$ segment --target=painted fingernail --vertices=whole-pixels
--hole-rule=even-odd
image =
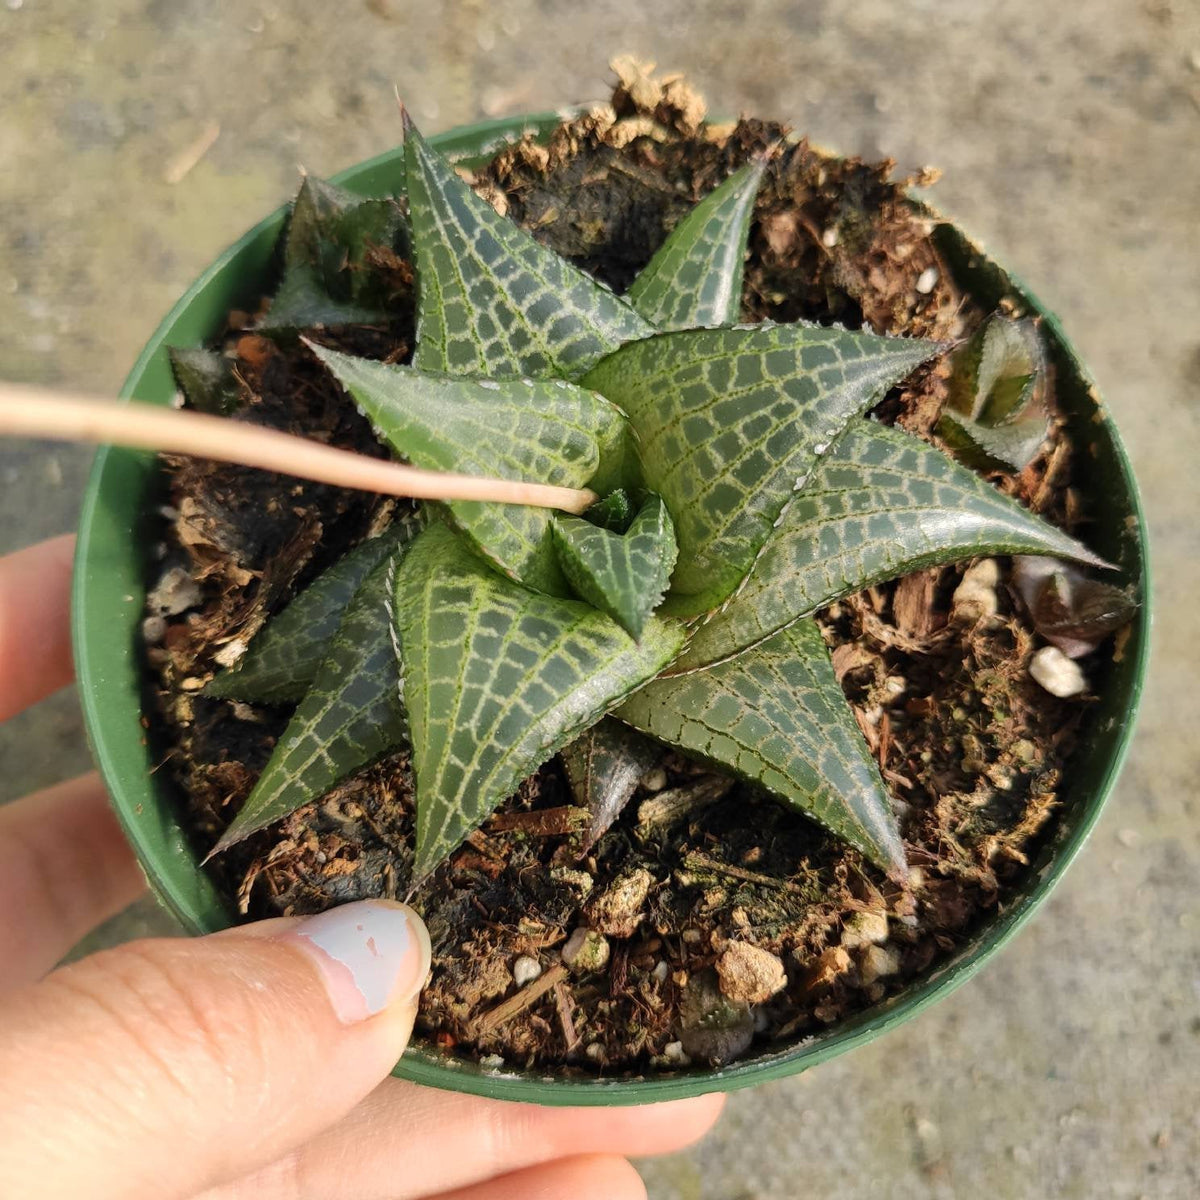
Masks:
[[[318,964],[337,1015],[344,1024],[356,1023],[416,996],[425,982],[431,963],[430,937],[420,917],[407,905],[385,900],[365,900],[335,908],[310,918],[283,936],[298,945]]]

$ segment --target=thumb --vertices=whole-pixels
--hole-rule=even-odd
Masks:
[[[39,984],[6,995],[0,1008],[0,1175],[15,1195],[167,1198],[190,1195],[276,1159],[350,1110],[389,1072],[410,1037],[417,997],[430,965],[429,935],[417,915],[403,905],[382,900],[353,903],[311,918],[270,921],[198,939],[138,941],[55,971]]]

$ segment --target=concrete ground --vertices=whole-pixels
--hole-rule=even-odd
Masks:
[[[0,3],[0,376],[111,392],[159,317],[212,255],[295,187],[297,164],[325,174],[392,145],[398,138],[394,81],[427,129],[604,94],[609,56],[625,49],[687,71],[719,111],[781,115],[829,146],[946,168],[937,198],[1059,310],[1107,395],[1141,476],[1154,534],[1157,600],[1155,661],[1133,758],[1091,845],[1033,926],[977,980],[903,1030],[800,1078],[734,1097],[719,1132],[694,1152],[644,1167],[654,1200],[781,1200],[792,1197],[1193,1197],[1200,1193],[1200,928],[1196,597],[1200,590],[1195,474],[1200,353],[1200,8],[1194,0],[1078,0],[1070,5],[972,0],[778,0],[552,3],[547,0],[370,0],[222,3],[218,0],[9,0]],[[73,525],[87,455],[76,450],[27,446],[0,448],[0,553]],[[85,765],[75,701],[64,694],[0,730],[0,800]],[[177,184],[165,176],[216,122],[221,133],[204,158]],[[111,940],[165,925],[145,904],[104,931]]]

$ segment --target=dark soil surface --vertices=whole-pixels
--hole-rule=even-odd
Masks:
[[[1061,779],[1090,701],[1056,701],[1027,675],[1036,635],[1006,584],[1010,565],[1000,561],[994,616],[954,598],[968,564],[933,569],[840,601],[819,616],[848,698],[893,793],[913,874],[903,890],[810,821],[666,750],[620,819],[581,862],[572,852],[569,788],[557,759],[547,764],[411,898],[431,928],[435,969],[423,998],[419,1028],[442,1049],[496,1066],[621,1074],[728,1060],[818,1031],[902,988],[960,945],[1001,903],[1056,815]],[[752,154],[773,154],[756,210],[744,295],[746,319],[806,319],[949,340],[961,339],[986,316],[950,280],[931,239],[931,221],[908,204],[889,164],[830,159],[768,121],[704,126],[702,105],[680,80],[653,79],[627,65],[611,106],[559,128],[546,147],[524,142],[506,150],[473,180],[480,193],[546,242],[619,290],[626,287],[681,215]],[[287,721],[287,712],[203,698],[198,692],[295,590],[394,513],[395,503],[211,463],[171,461],[159,575],[145,629],[153,730],[198,847],[207,852],[239,808]],[[220,855],[208,868],[245,918],[310,913],[353,898],[407,895],[413,825],[411,773],[403,753],[362,770],[321,801]],[[242,418],[382,455],[368,427],[303,346],[247,334],[253,316],[232,313],[225,343],[243,383]],[[1045,452],[1019,476],[993,476],[1001,487],[1067,529],[1084,520],[1086,503],[1072,488],[1072,448],[1056,415]],[[933,364],[885,399],[877,414],[929,438],[945,398],[945,364]],[[412,303],[401,294],[392,326],[314,332],[321,342],[400,362],[412,352]],[[783,990],[758,1002],[785,975]]]

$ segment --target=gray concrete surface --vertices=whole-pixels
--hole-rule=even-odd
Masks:
[[[426,128],[604,94],[609,55],[627,49],[689,72],[718,110],[782,115],[831,146],[945,167],[938,200],[1055,304],[1105,389],[1142,479],[1155,539],[1157,618],[1153,675],[1130,768],[1088,849],[1034,925],[981,977],[905,1029],[806,1076],[734,1097],[721,1130],[697,1151],[643,1168],[654,1200],[781,1200],[792,1197],[1190,1198],[1200,1194],[1200,932],[1196,597],[1200,589],[1195,472],[1200,354],[1200,9],[1195,0],[1081,0],[1073,4],[929,0],[780,0],[554,3],[531,0],[227,2],[197,0],[5,0],[0,5],[0,376],[112,390],[160,315],[213,254],[293,188],[296,164],[326,173],[394,144],[399,132],[390,90],[396,81]],[[85,456],[70,449],[0,448],[0,552],[72,525]],[[82,764],[85,757],[73,698],[63,695],[0,731],[0,800]],[[164,183],[164,170],[216,120],[221,137],[180,184]],[[155,924],[144,908],[103,935],[127,936]]]

